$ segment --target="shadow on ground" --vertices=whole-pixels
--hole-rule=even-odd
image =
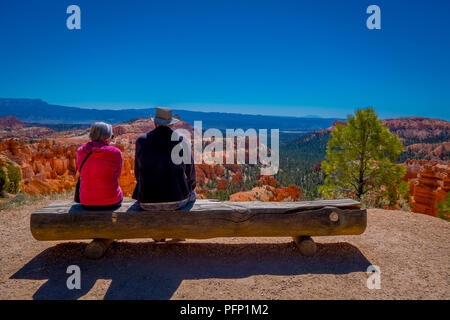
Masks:
[[[313,257],[303,257],[292,242],[280,243],[248,244],[192,243],[166,244],[117,242],[113,243],[103,259],[93,261],[85,259],[82,254],[86,244],[69,242],[57,245],[44,251],[35,257],[10,278],[15,279],[48,280],[33,295],[33,299],[77,299],[90,291],[98,279],[110,279],[111,282],[104,299],[170,299],[184,279],[220,278],[225,279],[243,278],[255,275],[277,275],[326,274],[345,274],[353,272],[365,272],[370,263],[356,247],[346,242],[325,244],[318,243],[318,253]],[[69,276],[66,272],[68,265],[78,265],[81,270],[81,290],[67,290],[66,281]]]

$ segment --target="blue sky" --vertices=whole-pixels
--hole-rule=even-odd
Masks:
[[[405,0],[286,1],[242,0],[126,1],[70,0],[40,1],[0,0],[0,98],[40,98],[52,104],[100,108],[147,107],[159,105],[194,110],[301,116],[344,117],[360,107],[373,106],[382,118],[402,116],[424,116],[450,120],[450,0]],[[81,7],[81,30],[67,30],[66,25],[66,9],[71,3]],[[381,9],[381,30],[368,30],[366,26],[366,7],[376,3]]]

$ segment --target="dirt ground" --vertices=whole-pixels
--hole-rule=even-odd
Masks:
[[[87,260],[81,255],[87,242],[39,242],[33,239],[29,230],[29,218],[31,212],[46,204],[37,203],[19,209],[0,211],[0,299],[446,299],[450,296],[449,275],[450,250],[449,246],[450,224],[444,220],[420,214],[374,209],[368,210],[368,227],[364,234],[359,236],[317,237],[318,251],[315,257],[304,257],[297,250],[290,238],[220,238],[208,240],[191,240],[176,244],[156,244],[148,239],[137,241],[122,241],[114,243],[102,260]],[[66,271],[69,265],[78,265],[81,269],[81,289],[69,290],[65,284],[69,275]],[[380,268],[381,289],[369,289],[366,284],[368,278],[367,267],[374,264]]]

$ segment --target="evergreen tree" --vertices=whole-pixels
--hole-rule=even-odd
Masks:
[[[372,108],[367,108],[363,110],[357,110],[355,115],[348,117],[347,125],[338,124],[332,134],[332,138],[328,141],[326,159],[322,163],[322,170],[326,173],[325,184],[318,189],[323,195],[333,197],[340,196],[355,197],[360,200],[372,191],[378,194],[393,194],[393,189],[397,189],[406,171],[405,167],[396,165],[396,160],[403,151],[403,145],[395,134],[390,133],[387,127],[383,126]]]

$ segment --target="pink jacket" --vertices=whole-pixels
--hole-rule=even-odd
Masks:
[[[80,172],[80,167],[83,161],[90,151],[93,152],[86,161],[81,172],[80,197],[81,203],[85,205],[114,205],[122,200],[123,194],[118,182],[120,176],[122,171],[122,158],[121,151],[115,147],[109,145],[104,142],[96,141],[91,141],[78,149],[77,154],[77,168]]]

